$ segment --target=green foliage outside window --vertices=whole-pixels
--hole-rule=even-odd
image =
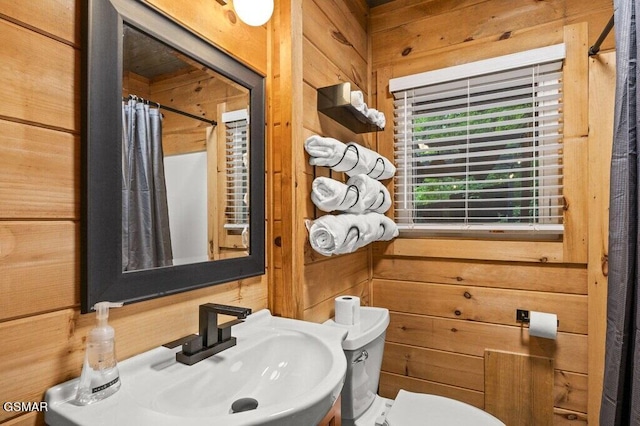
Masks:
[[[480,197],[506,197],[496,204],[507,207],[508,217],[496,207],[495,218],[504,221],[517,221],[521,215],[530,216],[529,210],[536,207],[534,180],[520,180],[531,177],[531,171],[511,171],[522,167],[520,162],[527,162],[530,168],[537,165],[537,160],[531,152],[526,153],[505,153],[496,158],[500,160],[488,165],[474,165],[472,160],[468,165],[476,173],[465,176],[465,164],[447,159],[454,176],[438,177],[429,177],[429,174],[442,173],[442,166],[432,170],[422,170],[421,175],[415,178],[414,199],[416,210],[424,209],[439,210],[461,208],[460,204],[465,200],[478,200],[473,205],[478,208],[491,207],[496,205],[495,200],[482,203]],[[532,115],[532,103],[524,103],[516,105],[484,109],[477,111],[466,111],[413,119],[414,146],[422,148],[413,152],[413,165],[418,166],[428,165],[437,161],[439,156],[454,154],[465,154],[467,146],[454,146],[465,140],[467,135],[477,135],[469,144],[470,158],[482,153],[482,148],[473,145],[489,141],[497,133],[511,130],[522,129],[522,133],[506,135],[505,144],[486,149],[503,149],[518,148],[532,145],[532,141],[519,141],[518,138],[528,138],[532,136],[530,119]],[[441,138],[461,137],[451,142],[442,143]],[[499,188],[509,188],[508,194],[499,192]],[[478,136],[484,133],[489,133],[486,139]],[[452,145],[451,150],[446,150],[446,143]],[[514,201],[519,198],[533,198],[528,200]],[[437,212],[425,216],[441,216]],[[496,189],[491,192],[481,192],[488,189]],[[522,187],[522,192],[513,190]],[[480,128],[472,127],[489,124]],[[497,115],[491,118],[486,115]]]

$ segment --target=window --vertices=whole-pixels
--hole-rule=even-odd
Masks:
[[[231,234],[239,234],[247,228],[249,223],[248,196],[248,149],[247,145],[248,119],[247,109],[222,113],[222,118],[225,128],[225,159],[226,181],[226,195],[224,229]]]
[[[564,44],[540,49],[391,80],[390,87],[394,97],[395,144],[394,149],[397,171],[395,183],[395,218],[401,230],[432,231],[542,231],[546,233],[563,233],[562,98],[562,64],[565,53]]]

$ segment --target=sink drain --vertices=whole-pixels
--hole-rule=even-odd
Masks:
[[[252,410],[258,408],[258,401],[253,398],[240,398],[232,403],[231,408],[231,413],[237,413]]]

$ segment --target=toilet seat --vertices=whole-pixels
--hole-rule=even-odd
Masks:
[[[465,403],[448,398],[428,394],[416,393],[400,390],[386,417],[385,425],[392,426],[505,426],[503,422],[482,410],[478,408]]]

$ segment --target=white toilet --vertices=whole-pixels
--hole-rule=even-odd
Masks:
[[[482,410],[468,404],[448,398],[426,394],[416,393],[400,390],[395,400],[386,399],[377,395],[386,332],[389,322],[389,313],[386,308],[362,307],[360,311],[360,321],[357,325],[349,326],[336,323],[332,318],[324,324],[349,329],[348,334],[342,345],[347,359],[347,370],[345,382],[342,392],[342,421],[345,426],[504,426],[504,423]]]

